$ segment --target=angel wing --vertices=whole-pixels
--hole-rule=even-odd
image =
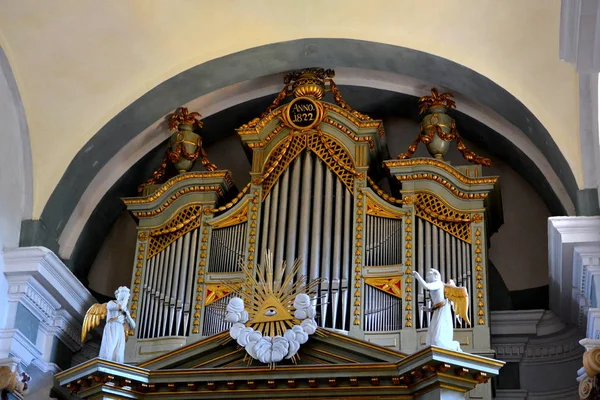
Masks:
[[[106,317],[107,313],[107,303],[102,304],[95,304],[90,307],[86,313],[83,323],[81,334],[81,343],[83,344],[86,338],[88,333],[98,326],[102,320]]]
[[[471,325],[468,315],[469,299],[467,289],[464,287],[457,287],[452,279],[449,283],[445,284],[444,290],[444,294],[447,299],[453,302],[453,306],[456,314],[459,316],[470,325]]]

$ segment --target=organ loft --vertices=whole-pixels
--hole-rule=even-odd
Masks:
[[[491,349],[487,272],[489,236],[503,223],[498,178],[484,175],[489,160],[469,151],[452,116],[453,96],[433,90],[420,99],[421,127],[410,147],[401,155],[389,155],[383,123],[352,108],[336,85],[332,69],[312,68],[286,74],[283,88],[264,112],[236,130],[251,164],[250,183],[238,188],[226,166],[213,164],[202,145],[200,114],[181,108],[169,116],[169,126],[173,131],[161,164],[138,189],[139,196],[122,199],[137,223],[137,242],[128,308],[136,329],[129,329],[124,364],[95,359],[56,375],[57,387],[68,387],[77,398],[208,398],[335,398],[355,396],[388,398],[491,399],[492,379],[502,366]],[[451,281],[468,293],[460,319],[454,303],[452,317],[453,337],[463,352],[428,346],[425,339],[436,309],[426,288],[416,283],[414,271],[425,278],[433,268],[445,283]],[[301,343],[294,357],[263,363],[233,334],[235,321],[244,321],[270,343],[298,324],[298,295],[308,294],[302,318],[314,319],[315,326]],[[456,146],[465,159],[465,165],[452,165],[443,158],[450,146]],[[425,146],[432,157],[415,158],[416,147]],[[190,170],[199,160],[204,170]]]

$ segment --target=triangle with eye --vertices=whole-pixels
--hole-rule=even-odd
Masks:
[[[251,322],[249,323],[264,323],[271,322],[288,320],[292,320],[293,316],[289,310],[284,307],[281,303],[273,294],[267,296],[265,300],[262,305],[258,309]]]

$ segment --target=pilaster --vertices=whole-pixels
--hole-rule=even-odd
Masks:
[[[24,370],[33,365],[45,373],[60,371],[57,358],[68,359],[72,353],[80,349],[80,328],[86,311],[95,301],[91,294],[52,251],[43,247],[28,247],[9,250],[3,253],[4,273],[8,288],[5,326],[0,331],[0,363],[14,363],[20,369]]]
[[[550,293],[550,307],[562,320],[578,324],[581,319],[580,307],[586,307],[586,302],[582,302],[581,296],[585,297],[586,284],[580,281],[585,277],[592,276],[597,272],[590,268],[584,270],[584,263],[574,264],[577,254],[589,254],[596,251],[600,248],[600,217],[551,217],[548,222]]]

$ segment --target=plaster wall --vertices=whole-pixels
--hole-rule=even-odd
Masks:
[[[8,306],[5,294],[9,290],[4,273],[4,260],[3,255],[4,249],[16,248],[19,243],[21,220],[31,217],[32,200],[31,189],[31,168],[29,138],[24,112],[14,78],[2,47],[0,47],[0,172],[0,310],[6,310]],[[6,312],[0,312],[0,329],[6,325]]]
[[[578,95],[577,76],[573,67],[557,59],[560,10],[560,0],[505,0],[500,8],[493,0],[455,0],[436,4],[434,13],[430,3],[405,0],[376,0],[367,6],[361,0],[332,0],[325,11],[318,0],[306,0],[299,6],[298,2],[252,1],[193,2],[181,0],[135,0],[127,1],[58,0],[48,3],[31,0],[0,0],[0,43],[6,50],[22,94],[32,139],[35,196],[33,218],[39,217],[52,191],[75,155],[97,131],[119,112],[153,87],[187,69],[213,59],[256,46],[302,38],[339,38],[358,39],[401,46],[434,54],[466,66],[489,78],[518,98],[545,126],[567,160],[580,187],[582,174],[579,139],[571,133],[578,131]]]
[[[114,291],[121,286],[130,287],[137,235],[135,221],[125,210],[117,219],[106,237],[102,246],[90,270],[88,277],[90,289],[107,296],[114,298]]]

